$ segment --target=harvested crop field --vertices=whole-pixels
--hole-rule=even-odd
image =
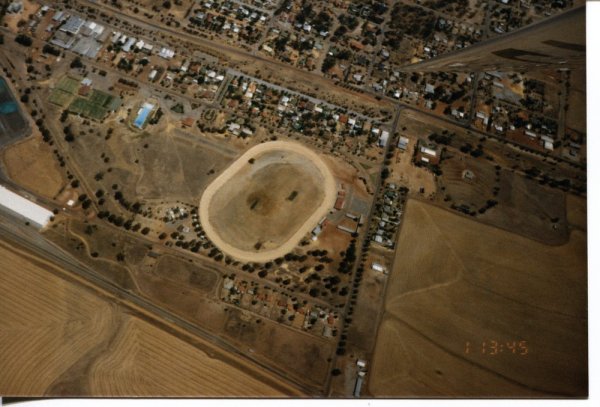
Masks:
[[[389,279],[385,301],[385,312],[379,330],[368,387],[373,396],[426,397],[458,396],[477,397],[521,397],[585,396],[587,392],[587,320],[586,235],[579,231],[573,231],[567,244],[560,246],[549,246],[474,221],[425,203],[409,200],[397,248],[394,269]],[[525,340],[526,352],[519,348],[514,354],[507,345]],[[503,350],[491,351],[491,340],[503,345]],[[484,353],[483,340],[487,343]]]
[[[208,186],[200,201],[200,219],[209,237],[222,250],[235,258],[252,261],[266,261],[288,253],[318,222],[333,206],[336,194],[335,181],[327,166],[316,153],[297,143],[277,141],[257,145],[246,152]]]
[[[141,319],[114,302],[96,295],[89,289],[56,276],[52,265],[0,242],[0,324],[3,328],[0,337],[0,358],[3,362],[0,374],[0,393],[4,395],[50,396],[80,395],[89,396],[246,396],[283,396],[297,393],[283,386],[277,387],[262,382],[253,369],[242,363],[237,367],[207,353]]]

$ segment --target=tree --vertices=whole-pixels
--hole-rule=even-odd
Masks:
[[[84,67],[84,65],[79,57],[75,57],[77,58],[74,58],[70,65],[70,68],[73,69],[80,68]]]
[[[332,57],[328,55],[323,62],[322,67],[321,69],[323,73],[327,73],[329,70],[335,66],[335,58]]]
[[[48,44],[45,44],[42,50],[42,52],[46,54],[50,54],[58,57],[59,55],[60,57],[60,51]]]
[[[33,41],[32,40],[29,36],[22,34],[20,34],[15,37],[15,42],[16,42],[21,45],[28,47],[32,45]]]

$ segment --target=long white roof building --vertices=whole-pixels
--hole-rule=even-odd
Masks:
[[[41,227],[46,226],[53,214],[51,211],[13,192],[2,186],[0,186],[0,206],[4,207],[26,218]]]

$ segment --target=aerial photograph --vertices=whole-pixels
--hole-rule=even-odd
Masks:
[[[587,399],[589,394],[587,154],[586,85],[586,2],[577,0],[0,0],[0,398],[103,397],[342,399]]]

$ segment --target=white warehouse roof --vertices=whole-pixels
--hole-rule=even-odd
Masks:
[[[45,226],[53,215],[51,211],[13,192],[2,186],[0,186],[0,205],[7,208],[12,211],[17,213],[42,227]]]

